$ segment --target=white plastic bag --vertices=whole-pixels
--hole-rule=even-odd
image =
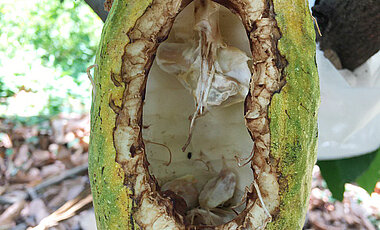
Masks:
[[[352,72],[348,70],[337,70],[323,55],[323,51],[317,50],[317,63],[320,80],[321,94],[321,103],[318,120],[319,124],[319,135],[318,160],[338,159],[362,155],[375,150],[380,147],[380,51],[373,56],[365,63]]]

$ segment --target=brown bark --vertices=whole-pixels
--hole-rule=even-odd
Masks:
[[[105,5],[104,4],[105,0],[85,0],[85,1],[99,17],[104,23],[108,15],[108,13],[105,9]]]
[[[317,0],[314,7],[312,8],[313,16],[317,19],[319,27],[323,36],[317,38],[322,50],[327,50],[335,56],[335,54],[339,57],[341,65],[340,67],[352,70],[362,64],[380,49],[380,1],[376,0]],[[339,68],[339,63],[334,63]]]

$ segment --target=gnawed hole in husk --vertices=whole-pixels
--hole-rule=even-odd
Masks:
[[[239,18],[223,7],[209,1],[205,7],[199,8],[200,3],[196,1],[185,8],[177,17],[168,39],[158,47],[156,59],[150,71],[147,84],[146,97],[143,112],[143,136],[151,173],[157,179],[162,191],[171,190],[184,199],[187,204],[186,217],[187,223],[193,225],[221,225],[233,219],[245,208],[246,188],[252,186],[253,174],[249,164],[241,167],[235,159],[249,157],[253,147],[253,143],[244,122],[244,101],[249,89],[249,83],[251,78],[249,42],[244,28]]]

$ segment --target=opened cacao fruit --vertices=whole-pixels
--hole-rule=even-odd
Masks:
[[[317,110],[319,103],[319,87],[315,61],[315,36],[307,2],[298,0],[115,0],[104,27],[96,61],[94,98],[91,113],[91,135],[89,169],[98,229],[302,229],[308,201],[312,169],[316,159],[317,123]]]

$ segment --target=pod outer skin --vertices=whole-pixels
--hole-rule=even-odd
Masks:
[[[302,0],[273,0],[275,17],[282,36],[278,43],[278,49],[288,62],[287,66],[284,70],[286,84],[279,93],[273,96],[269,110],[271,141],[271,154],[278,162],[277,168],[279,173],[280,193],[280,207],[277,219],[268,225],[266,229],[302,229],[304,223],[309,200],[309,196],[311,187],[312,171],[316,161],[318,129],[317,120],[320,98],[319,79],[316,66],[315,51],[316,47],[314,27],[308,6],[308,1]]]
[[[267,225],[266,229],[302,229],[309,199],[312,169],[316,161],[317,133],[317,112],[320,100],[319,93],[319,82],[315,59],[315,32],[306,0],[273,0],[275,18],[282,35],[278,43],[279,53],[286,59],[288,63],[283,72],[286,79],[286,85],[278,92],[273,95],[269,109],[271,144],[271,155],[274,160],[272,164],[276,164],[280,186],[280,204],[277,214],[271,223]],[[112,78],[120,76],[124,49],[129,42],[127,33],[152,2],[152,0],[115,0],[102,32],[100,44],[97,52],[95,74],[94,73],[95,91],[91,111],[91,126],[89,168],[89,174],[98,229],[139,229],[132,216],[133,201],[130,197],[132,192],[124,183],[124,173],[120,165],[115,161],[116,155],[113,138],[117,115],[110,106],[111,98],[117,106],[121,105],[125,84],[116,85]]]

